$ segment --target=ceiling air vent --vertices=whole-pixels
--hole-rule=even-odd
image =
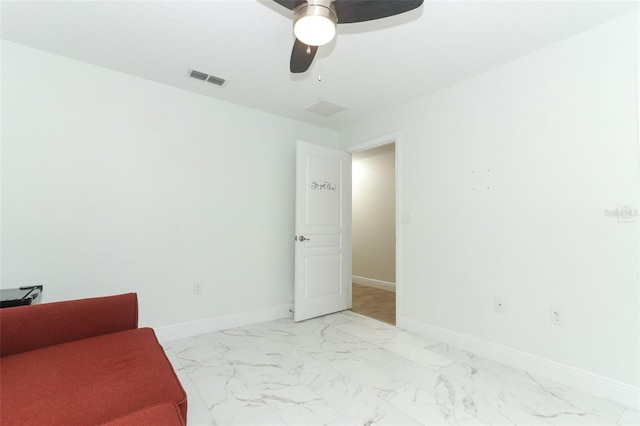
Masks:
[[[307,108],[306,110],[313,113],[327,117],[328,117],[337,113],[344,110],[345,108],[341,106],[327,101],[322,100]]]
[[[195,70],[189,68],[188,72],[188,76],[196,79],[200,80],[220,86],[224,84],[226,80],[222,78]]]

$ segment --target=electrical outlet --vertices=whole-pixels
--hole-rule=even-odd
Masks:
[[[558,326],[560,326],[564,325],[564,318],[562,313],[558,308],[550,307],[550,320],[551,324]]]
[[[495,309],[496,312],[501,313],[506,313],[506,303],[503,299],[499,297],[495,297],[494,303]]]
[[[202,283],[198,282],[194,282],[193,285],[193,295],[201,295],[202,293]]]

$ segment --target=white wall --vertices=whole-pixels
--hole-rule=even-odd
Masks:
[[[354,281],[367,285],[369,280],[381,281],[383,285],[391,286],[395,285],[395,243],[395,144],[388,144],[358,153],[353,154],[352,168],[353,172],[352,215],[352,239],[353,251],[352,262]]]
[[[38,283],[44,285],[44,302],[133,291],[139,292],[141,325],[162,326],[276,307],[293,302],[293,265],[295,146],[296,139],[337,147],[338,133],[248,109],[3,41],[2,53],[1,286],[5,288]],[[191,295],[194,281],[204,284],[202,296]]]
[[[399,131],[402,149],[399,168],[401,211],[411,213],[412,223],[400,228],[401,256],[399,290],[401,316],[477,338],[635,386],[640,383],[639,314],[638,223],[617,223],[616,218],[605,217],[604,211],[629,203],[639,207],[638,124],[636,91],[637,15],[631,14],[571,38],[452,87],[352,126],[340,135],[343,148]],[[549,306],[560,308],[566,324],[560,327],[549,324]],[[508,310],[504,315],[494,311],[494,296],[504,298]]]

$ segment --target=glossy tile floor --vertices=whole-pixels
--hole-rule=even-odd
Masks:
[[[555,383],[422,337],[401,331],[392,326],[348,311],[298,323],[288,319],[257,324],[170,342],[163,345],[188,394],[188,425],[444,425],[640,425],[640,414],[617,404],[561,386]]]

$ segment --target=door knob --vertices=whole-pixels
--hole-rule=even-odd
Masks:
[[[301,234],[298,238],[298,241],[302,242],[306,241],[310,241],[311,240],[307,238],[302,235]]]

